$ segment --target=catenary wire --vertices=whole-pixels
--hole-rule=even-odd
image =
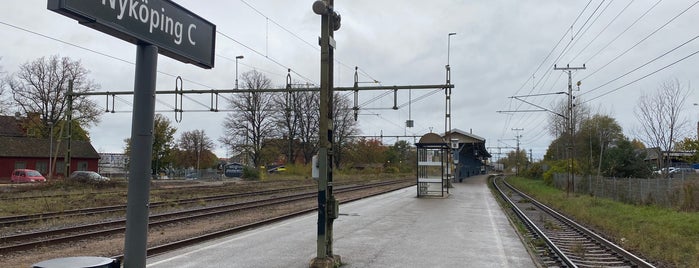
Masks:
[[[699,4],[698,0],[678,14],[673,17],[668,21],[649,34],[647,35],[632,46],[617,56],[607,63],[602,66],[592,73],[588,75],[580,80],[585,80],[590,77],[597,73],[618,59],[623,56],[631,50],[636,47],[659,31],[679,17],[684,14],[697,4]]]

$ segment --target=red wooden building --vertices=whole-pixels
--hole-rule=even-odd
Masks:
[[[33,137],[27,135],[26,130],[21,127],[21,120],[11,116],[0,116],[0,180],[4,181],[8,181],[13,170],[21,168],[34,169],[38,171],[48,178],[49,168],[53,169],[53,178],[65,176],[65,161],[67,142]],[[70,167],[69,172],[77,170],[83,170],[98,171],[98,165],[99,155],[92,145],[87,141],[72,141],[70,150],[71,152]],[[53,155],[53,160],[50,155]]]

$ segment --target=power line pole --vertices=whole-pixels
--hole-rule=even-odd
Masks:
[[[585,64],[581,67],[571,67],[567,64],[566,67],[558,67],[554,64],[554,70],[562,70],[568,74],[568,95],[567,118],[567,126],[569,134],[569,146],[567,147],[569,162],[568,167],[568,171],[567,186],[566,191],[567,197],[569,194],[572,187],[574,191],[574,178],[572,178],[573,174],[573,165],[574,143],[574,125],[573,100],[574,98],[572,92],[572,71],[577,70],[582,70],[586,69]],[[578,82],[578,86],[581,84]]]
[[[517,133],[515,136],[516,142],[516,152],[515,156],[516,168],[516,174],[518,177],[520,168],[519,163],[520,143],[520,138],[523,136],[518,134],[519,132],[525,130],[522,128],[513,128],[511,129]]]

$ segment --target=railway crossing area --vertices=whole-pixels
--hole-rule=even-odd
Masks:
[[[531,257],[488,188],[486,175],[479,175],[455,184],[447,197],[417,198],[415,186],[350,203],[340,205],[340,217],[335,221],[334,253],[341,255],[343,267],[536,267]],[[307,267],[315,255],[317,214],[311,213],[306,215],[205,243],[148,258],[147,267],[157,268],[162,267]]]

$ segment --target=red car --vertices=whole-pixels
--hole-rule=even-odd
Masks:
[[[17,169],[13,171],[11,178],[11,182],[15,183],[30,182],[46,182],[46,178],[41,175],[41,173],[35,170],[27,169]]]

